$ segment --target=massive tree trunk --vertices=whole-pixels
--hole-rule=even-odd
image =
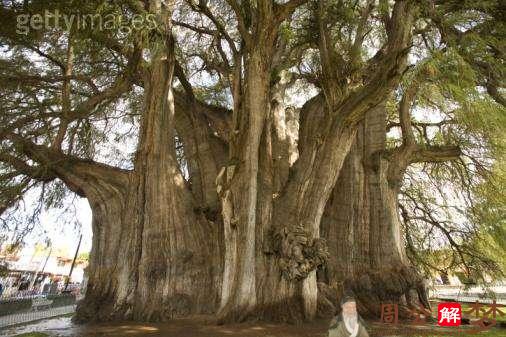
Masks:
[[[202,172],[199,185],[201,199],[196,203],[189,187],[182,174],[176,158],[175,141],[176,120],[174,113],[174,102],[171,88],[174,62],[172,39],[169,34],[165,40],[154,46],[149,67],[145,68],[143,79],[145,100],[134,170],[121,174],[121,178],[98,177],[96,181],[76,179],[76,185],[81,186],[82,192],[89,200],[93,213],[93,245],[90,259],[88,288],[85,299],[78,307],[76,320],[134,319],[139,320],[160,321],[193,313],[210,313],[216,310],[219,297],[221,266],[221,255],[218,243],[220,227],[207,219],[204,210],[198,206],[205,201],[212,207],[217,207],[209,191],[207,172]],[[171,15],[160,15],[165,18]]]
[[[297,0],[281,5],[262,0],[251,9],[253,18],[246,23],[236,7],[244,50],[237,51],[235,43],[230,43],[235,69],[229,73],[234,107],[229,123],[203,118],[198,110],[207,106],[197,103],[191,93],[191,85],[181,76],[180,81],[190,99],[177,102],[182,114],[176,117],[171,87],[174,68],[174,47],[170,33],[170,9],[159,0],[149,1],[149,11],[156,14],[162,26],[147,54],[140,47],[136,54],[141,65],[131,68],[144,88],[145,103],[141,120],[139,141],[133,170],[126,172],[109,168],[106,174],[53,168],[72,189],[89,198],[94,215],[93,226],[94,233],[89,282],[86,298],[79,306],[76,318],[82,320],[132,319],[157,321],[194,313],[213,312],[219,305],[218,316],[222,322],[243,320],[249,318],[283,321],[297,321],[314,318],[317,307],[317,286],[316,269],[327,260],[328,252],[320,236],[320,220],[365,112],[377,106],[398,84],[406,62],[406,52],[410,38],[412,7],[408,1],[396,2],[390,19],[387,43],[370,62],[372,71],[355,85],[349,85],[334,68],[331,41],[327,40],[324,24],[320,22],[320,44],[323,77],[321,92],[305,104],[300,113],[298,159],[294,162],[294,137],[285,130],[290,116],[283,107],[284,84],[278,77],[277,67],[283,68],[281,58],[275,57],[281,23],[297,6]],[[381,253],[389,257],[372,263],[373,267],[401,259],[398,249],[386,254],[386,248],[399,247],[391,229],[378,226],[375,233],[396,244],[382,247]],[[190,179],[186,182],[176,159],[176,138],[183,144]],[[226,132],[209,132],[213,124],[226,125]],[[213,135],[225,140],[226,144],[220,143]],[[227,149],[228,157],[225,164],[223,154]],[[221,210],[222,220],[215,219]],[[198,8],[205,10],[205,1]],[[384,201],[371,199],[371,203]]]
[[[320,281],[327,284],[333,290],[323,295],[334,296],[330,299],[334,304],[344,291],[353,291],[358,299],[360,312],[366,316],[378,317],[380,313],[381,303],[398,303],[416,307],[420,303],[428,307],[422,279],[409,264],[406,257],[398,208],[399,179],[392,181],[389,177],[389,166],[393,164],[386,156],[386,117],[385,108],[381,106],[367,113],[359,129],[356,140],[347,158],[325,210],[321,225],[322,235],[328,242],[330,255],[329,262],[320,272]],[[322,298],[321,302],[326,304],[326,299]]]
[[[377,314],[379,303],[386,300],[412,302],[412,289],[419,289],[420,280],[406,262],[397,208],[397,196],[402,174],[417,150],[411,140],[391,157],[381,155],[385,149],[384,110],[375,108],[398,86],[406,67],[416,1],[398,0],[380,16],[385,28],[384,45],[367,61],[360,55],[374,1],[362,9],[351,51],[341,54],[326,14],[332,12],[327,1],[283,1],[227,2],[236,15],[237,28],[228,33],[229,24],[217,19],[204,1],[191,2],[190,8],[213,22],[215,29],[193,28],[198,32],[212,35],[222,61],[215,62],[213,52],[203,59],[205,67],[225,73],[219,78],[229,82],[233,101],[233,112],[197,101],[181,67],[177,68],[179,81],[186,94],[174,101],[171,88],[174,63],[174,48],[170,33],[172,1],[151,0],[128,2],[129,7],[137,13],[156,15],[159,27],[148,34],[140,34],[150,46],[140,46],[137,41],[127,48],[117,44],[114,49],[129,59],[126,72],[109,87],[74,108],[77,120],[91,116],[103,105],[116,100],[129,91],[133,83],[144,87],[145,101],[133,171],[125,171],[66,155],[62,151],[68,126],[67,121],[62,122],[52,148],[45,148],[10,132],[5,137],[14,144],[24,160],[28,158],[39,165],[33,166],[8,158],[12,165],[34,179],[45,181],[60,178],[74,191],[88,198],[93,212],[93,242],[89,270],[89,283],[85,299],[78,307],[76,320],[107,320],[116,319],[163,320],[188,314],[217,312],[222,323],[250,318],[283,321],[296,321],[313,318],[316,313],[318,288],[316,270],[328,261],[329,253],[322,237],[328,239],[331,256],[321,277],[337,292],[345,282],[357,293],[363,312]],[[298,125],[284,105],[286,80],[281,72],[294,69],[293,55],[278,33],[284,21],[305,2],[317,25],[316,38],[310,42],[311,68],[318,64],[317,79],[318,95],[306,102],[300,112],[299,128],[296,133],[290,125]],[[182,173],[176,154],[175,140],[182,144],[185,162]],[[228,45],[224,53],[222,44],[225,40]]]
[[[335,47],[327,39],[323,23],[320,28],[320,49],[322,61],[322,92],[305,104],[301,111],[297,161],[287,170],[273,160],[273,152],[279,157],[279,133],[271,127],[277,123],[276,104],[271,104],[271,85],[273,69],[272,59],[277,30],[272,24],[279,23],[273,15],[274,9],[268,1],[258,6],[253,35],[247,35],[248,56],[245,62],[245,77],[241,100],[234,96],[235,113],[233,132],[237,137],[231,142],[229,164],[219,173],[218,180],[224,223],[225,261],[221,304],[218,316],[222,322],[242,320],[249,317],[280,321],[297,321],[314,318],[317,310],[317,295],[316,268],[324,263],[327,257],[327,250],[320,236],[320,220],[344,161],[352,145],[360,122],[366,112],[381,103],[398,83],[406,62],[406,52],[410,36],[413,8],[409,2],[397,2],[393,9],[392,20],[396,29],[389,32],[388,45],[374,60],[376,69],[361,88],[348,91],[336,71],[331,50]],[[322,6],[320,14],[326,11]]]
[[[223,193],[223,209],[225,224],[226,255],[222,297],[222,307],[219,314],[222,321],[242,320],[251,317],[277,321],[297,321],[313,318],[316,312],[317,294],[315,269],[326,257],[325,249],[319,239],[319,220],[338,173],[354,137],[354,127],[336,124],[331,128],[333,121],[325,109],[322,95],[310,100],[303,110],[301,137],[299,148],[301,156],[291,169],[289,177],[274,168],[272,153],[275,146],[280,145],[275,125],[277,120],[269,114],[262,133],[262,139],[259,145],[262,150],[258,159],[261,170],[254,173],[255,185],[251,212],[252,218],[248,216],[248,209],[238,202],[245,202],[245,187],[234,192],[234,184],[245,183],[245,178],[240,178],[246,162],[235,163],[224,170],[220,182],[220,186],[233,185]],[[276,176],[278,181],[287,180],[282,190],[276,189]],[[289,158],[289,146],[280,147],[285,149],[284,158]],[[248,218],[251,223],[251,232],[244,228]],[[326,140],[326,145],[322,146],[315,134]],[[231,200],[230,195],[239,195],[241,199]]]
[[[222,212],[224,223],[225,261],[221,302],[221,308],[219,314],[221,321],[231,321],[242,320],[253,314],[257,307],[257,269],[258,245],[262,242],[256,239],[263,230],[261,221],[262,215],[257,214],[257,204],[267,201],[261,208],[267,214],[272,194],[259,197],[260,188],[259,183],[260,145],[265,145],[264,129],[269,113],[269,54],[273,51],[265,50],[259,47],[256,51],[252,52],[246,66],[246,80],[240,111],[234,111],[236,129],[241,133],[234,138],[231,145],[228,165],[223,169],[218,178],[219,191],[222,202]],[[272,157],[266,159],[269,166]]]
[[[90,201],[93,213],[93,244],[90,259],[88,288],[84,302],[80,303],[76,318],[80,320],[104,320],[119,319],[162,320],[194,313],[211,313],[216,309],[220,269],[220,256],[217,243],[219,228],[209,223],[203,213],[196,213],[184,196],[177,184],[185,184],[179,173],[157,178],[149,182],[151,174],[130,174],[123,186],[114,186],[109,183],[102,183],[96,187],[85,188],[85,193]]]

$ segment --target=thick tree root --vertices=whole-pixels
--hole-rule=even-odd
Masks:
[[[344,287],[352,290],[355,295],[360,313],[365,317],[372,317],[377,318],[381,316],[381,304],[397,304],[398,308],[399,318],[412,318],[412,310],[423,309],[430,309],[430,305],[428,301],[423,279],[414,268],[405,266],[401,266],[388,269],[366,272],[354,279],[350,279],[346,280]]]
[[[331,318],[335,316],[339,310],[339,306],[336,289],[333,289],[326,284],[327,283],[318,282],[318,288],[317,311],[317,316],[321,318]]]
[[[76,312],[72,319],[73,322],[80,324],[94,322],[99,322],[132,320],[133,319],[131,306],[123,305],[119,306],[114,304],[116,303],[114,294],[110,294],[98,296],[94,296],[88,293],[85,298],[80,301],[77,306]]]
[[[179,294],[165,300],[162,305],[152,304],[155,306],[142,306],[131,303],[119,303],[113,293],[96,296],[89,292],[84,299],[79,302],[77,306],[76,313],[72,319],[74,323],[104,322],[111,321],[131,321],[158,322],[168,321],[175,318],[187,317],[194,313],[208,314],[212,311],[193,312],[194,308],[190,296],[183,294]]]
[[[426,290],[424,286],[423,279],[414,268],[406,266],[400,266],[387,269],[366,271],[354,277],[347,278],[340,285],[339,289],[334,289],[323,283],[319,283],[318,306],[318,315],[321,317],[330,317],[340,312],[340,307],[339,302],[345,292],[353,292],[357,302],[358,311],[363,317],[376,319],[381,317],[381,304],[397,304],[399,319],[409,319],[413,317],[413,310],[430,309],[430,305],[427,298]]]
[[[294,297],[290,298],[286,298],[279,302],[267,304],[259,304],[252,308],[241,308],[227,309],[226,307],[217,314],[218,324],[238,323],[248,321],[258,321],[282,323],[298,324],[307,320],[304,316],[302,298],[298,297]]]

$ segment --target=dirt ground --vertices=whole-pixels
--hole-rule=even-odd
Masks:
[[[148,323],[144,324],[127,322],[122,323],[91,325],[76,325],[72,324],[69,317],[62,317],[0,331],[0,337],[11,337],[19,334],[33,332],[42,332],[54,337],[228,337],[232,336],[245,337],[326,337],[329,322],[325,319],[299,325],[255,323],[254,322],[239,324],[219,326],[209,317],[197,317],[190,319],[181,319],[162,324],[154,324]],[[404,336],[418,334],[427,336],[429,331],[435,334],[443,330],[428,326],[413,329],[409,326],[401,325],[393,327],[388,327],[378,323],[368,322],[368,330],[371,337],[383,337]]]
[[[226,337],[230,336],[257,337],[325,337],[328,325],[328,321],[318,321],[298,326],[294,325],[258,323],[248,323],[222,326],[216,325],[209,317],[197,317],[190,319],[181,319],[162,324],[147,323],[143,324],[127,322],[123,323],[90,325],[75,325],[70,322],[70,318],[65,317],[32,324],[26,326],[0,331],[0,336],[14,336],[18,334],[32,332],[44,332],[51,336],[60,337],[178,337]]]

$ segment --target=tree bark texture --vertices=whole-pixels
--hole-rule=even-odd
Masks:
[[[412,307],[418,307],[419,303],[428,308],[423,281],[414,269],[410,267],[406,257],[401,225],[398,210],[398,184],[389,181],[388,173],[391,162],[385,155],[386,142],[386,116],[385,107],[381,106],[367,113],[365,120],[361,124],[355,141],[344,165],[325,210],[321,225],[322,237],[326,238],[329,248],[329,263],[319,271],[319,280],[322,288],[330,287],[330,291],[326,290],[321,292],[320,305],[330,307],[329,303],[336,304],[332,297],[339,298],[344,291],[353,291],[359,302],[359,310],[364,316],[375,317],[379,316],[382,303],[398,303]]]
[[[88,288],[85,299],[78,307],[76,320],[97,320],[126,319],[161,321],[194,313],[210,313],[216,310],[218,300],[221,275],[221,256],[219,244],[219,225],[207,219],[204,210],[195,203],[192,192],[184,178],[176,158],[175,142],[176,122],[172,84],[174,61],[172,38],[168,37],[153,48],[151,64],[143,73],[145,100],[134,170],[124,174],[122,181],[115,183],[103,176],[97,181],[77,181],[90,202],[93,213],[93,246],[90,259]],[[205,168],[192,163],[191,169],[198,168],[201,173],[195,186],[199,189],[200,203],[216,208],[216,200],[209,194],[209,174]],[[195,147],[203,146],[197,150],[204,153],[211,150],[195,140]],[[206,134],[197,132],[195,137],[205,138]]]
[[[384,114],[376,109],[398,85],[406,66],[414,8],[410,1],[397,1],[388,20],[386,41],[355,86],[335,72],[331,42],[322,34],[318,48],[322,59],[321,91],[295,113],[284,105],[286,83],[276,52],[281,24],[297,6],[298,0],[281,5],[271,1],[259,1],[252,8],[247,30],[236,7],[243,46],[239,55],[233,42],[234,64],[231,88],[234,111],[212,107],[196,100],[182,73],[179,79],[187,94],[175,98],[172,89],[175,62],[170,23],[172,2],[146,1],[142,9],[156,14],[161,24],[168,25],[152,36],[159,40],[145,53],[142,47],[136,51],[138,64],[128,74],[141,78],[121,82],[120,94],[127,91],[132,83],[142,83],[145,98],[133,171],[125,171],[64,156],[58,146],[37,153],[38,145],[28,144],[26,154],[34,161],[43,164],[66,161],[70,167],[53,165],[49,173],[63,180],[73,191],[88,198],[93,212],[93,240],[86,297],[78,307],[76,319],[81,321],[123,319],[159,321],[192,314],[216,312],[220,322],[242,321],[249,318],[293,322],[315,317],[318,306],[317,268],[326,265],[326,279],[332,287],[352,276],[358,296],[400,296],[413,286],[413,280],[387,290],[378,283],[388,265],[401,273],[406,270],[397,211],[398,184],[389,184],[389,171],[389,163],[379,154],[384,148]],[[180,167],[176,154],[176,140],[182,144],[186,166]],[[200,1],[198,8],[204,12],[206,4]],[[23,143],[12,135],[10,141]],[[322,237],[330,242],[330,252]],[[370,116],[363,121],[366,110]]]

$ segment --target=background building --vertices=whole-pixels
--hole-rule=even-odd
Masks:
[[[71,252],[66,246],[57,246],[45,247],[38,244],[33,246],[28,246],[21,249],[12,250],[7,247],[0,252],[0,261],[5,270],[3,274],[0,278],[0,282],[3,286],[2,297],[17,296],[22,296],[28,294],[48,293],[49,292],[54,293],[62,291],[70,272],[75,252]],[[69,283],[71,289],[78,287],[83,283],[84,275],[84,271],[88,263],[88,253],[78,255],[73,269]]]

